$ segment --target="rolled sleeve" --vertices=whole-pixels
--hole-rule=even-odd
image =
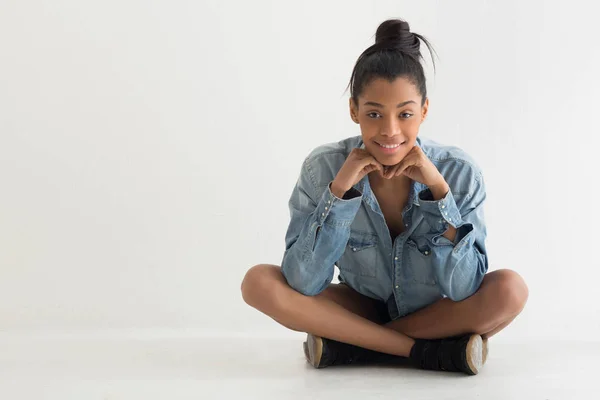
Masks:
[[[447,231],[449,226],[456,228],[457,232],[455,239],[455,243],[457,243],[470,232],[473,230],[473,225],[467,222],[463,221],[460,211],[456,203],[451,189],[449,189],[445,196],[438,200],[434,200],[431,190],[428,187],[419,193],[419,199],[421,211],[423,212],[424,218],[434,231],[434,236],[433,244],[455,244],[441,235]]]
[[[290,221],[285,238],[286,247],[281,264],[282,273],[290,286],[297,291],[303,294],[313,296],[318,294],[324,290],[332,280],[334,272],[334,265],[344,252],[350,233],[350,227],[361,205],[362,193],[353,188],[344,194],[343,198],[339,198],[331,192],[331,181],[322,193],[318,190],[311,173],[310,159],[306,158],[296,185],[293,190],[289,201]]]
[[[485,241],[487,234],[485,223],[483,206],[486,194],[483,178],[480,174],[473,182],[469,193],[461,203],[460,210],[457,205],[451,190],[440,200],[434,200],[430,189],[425,189],[419,193],[420,207],[425,219],[432,228],[432,232],[426,235],[435,249],[432,253],[432,261],[437,278],[444,294],[455,301],[460,301],[470,296],[478,289],[489,266]],[[443,236],[450,225],[457,229],[454,242]]]
[[[330,182],[323,193],[322,198],[318,205],[318,221],[319,225],[323,225],[326,222],[333,225],[348,226],[352,223],[360,207],[362,198],[362,194],[359,190],[352,188],[341,198],[334,195],[331,190],[331,186],[332,182]]]

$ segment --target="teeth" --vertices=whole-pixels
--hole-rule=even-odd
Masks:
[[[381,147],[388,148],[395,148],[399,146],[401,144],[393,145],[383,145],[378,143]]]

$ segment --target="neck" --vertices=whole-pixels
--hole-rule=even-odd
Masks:
[[[370,185],[374,188],[384,190],[396,191],[400,190],[409,191],[411,184],[411,179],[403,175],[387,179],[380,176],[378,171],[374,171],[369,174]]]

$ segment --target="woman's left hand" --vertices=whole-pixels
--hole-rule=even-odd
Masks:
[[[415,145],[403,159],[397,164],[386,168],[384,175],[384,178],[390,179],[396,176],[404,175],[413,180],[424,184],[429,187],[442,186],[446,185],[446,181],[429,158],[425,155],[423,151],[419,146]]]

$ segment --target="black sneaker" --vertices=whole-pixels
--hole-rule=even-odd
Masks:
[[[479,334],[468,334],[464,336],[433,340],[416,339],[415,344],[411,350],[410,357],[421,369],[459,372],[463,372],[469,375],[476,375],[481,369],[483,364],[484,354],[483,340]]]
[[[307,334],[307,341],[302,344],[307,361],[316,368],[322,368],[334,365],[358,364],[377,363],[391,361],[400,357],[393,355],[379,352],[330,339],[320,337],[312,334]]]

